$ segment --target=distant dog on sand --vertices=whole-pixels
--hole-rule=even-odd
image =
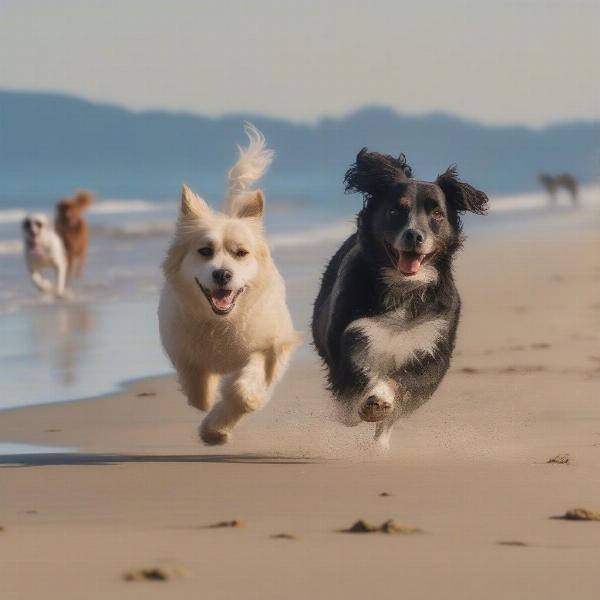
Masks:
[[[87,255],[89,239],[88,224],[81,213],[93,202],[93,197],[88,191],[80,191],[71,198],[65,198],[58,202],[56,208],[55,229],[62,239],[66,249],[68,262],[68,276],[77,278],[81,276]]]
[[[33,213],[26,216],[22,222],[22,233],[24,245],[24,253],[26,264],[31,275],[32,282],[41,293],[53,293],[60,297],[64,295],[68,267],[66,253],[62,240],[51,227],[46,216],[41,213]],[[53,283],[44,277],[43,273],[48,270],[54,270],[57,282]]]
[[[272,259],[263,232],[264,197],[262,191],[251,189],[253,183],[260,179],[272,161],[272,152],[266,148],[263,134],[247,123],[248,148],[239,148],[239,160],[230,171],[228,191],[223,213],[212,210],[204,200],[184,186],[176,231],[163,265],[165,280],[159,307],[159,324],[162,343],[177,372],[180,384],[189,404],[202,411],[210,411],[202,423],[199,432],[204,443],[213,445],[226,443],[234,426],[245,414],[261,408],[268,400],[273,387],[286,369],[291,352],[298,341],[286,304],[284,282]],[[221,377],[221,400],[213,406]]]
[[[556,206],[557,202],[557,195],[560,190],[563,189],[569,194],[573,207],[579,207],[579,188],[577,180],[573,175],[566,173],[554,176],[546,174],[540,174],[538,177],[539,182],[545,189],[549,196],[551,206]]]
[[[393,425],[398,418],[412,412],[432,396],[448,369],[454,346],[460,310],[460,298],[452,275],[452,260],[463,241],[460,213],[484,214],[488,197],[460,179],[452,166],[433,183],[415,180],[403,154],[399,158],[368,151],[364,147],[345,176],[346,192],[362,192],[365,202],[357,220],[357,231],[346,240],[327,266],[314,308],[312,328],[315,345],[327,368],[330,388],[341,409],[342,420],[350,426],[364,421],[377,423],[375,436],[383,446],[387,446]]]

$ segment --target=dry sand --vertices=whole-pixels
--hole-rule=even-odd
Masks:
[[[369,444],[370,427],[345,428],[329,421],[330,407],[317,360],[296,360],[267,409],[244,420],[230,445],[214,449],[201,446],[194,434],[200,415],[186,405],[171,377],[134,382],[118,395],[93,400],[6,411],[0,417],[0,440],[79,447],[81,453],[2,457],[0,465],[0,596],[1,600],[143,598],[279,599],[314,598],[544,598],[597,598],[600,573],[600,523],[552,519],[575,507],[600,511],[600,240],[593,230],[580,228],[576,234],[505,234],[502,238],[470,240],[456,268],[465,306],[453,368],[430,403],[395,429],[390,454],[380,457]],[[388,520],[424,531],[420,535],[340,534],[360,519],[377,525]],[[158,567],[168,580],[124,581],[125,572]],[[244,526],[209,528],[213,524],[234,519]],[[546,463],[552,457],[569,454],[568,464]]]

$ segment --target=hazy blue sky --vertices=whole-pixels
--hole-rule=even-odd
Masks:
[[[411,114],[441,110],[494,123],[518,122],[536,125],[561,119],[600,118],[600,0],[443,1],[417,0],[410,2],[379,0],[219,0],[191,1],[179,0],[0,0],[0,87],[61,91],[138,108],[159,107],[213,114],[242,111],[307,120],[323,115],[338,115],[367,104],[383,104]]]

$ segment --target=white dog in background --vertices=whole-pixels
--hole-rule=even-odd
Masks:
[[[263,233],[264,196],[262,192],[250,188],[266,171],[272,160],[273,153],[265,147],[265,137],[252,125],[246,124],[249,146],[239,149],[239,159],[228,175],[228,192],[223,213],[212,210],[204,200],[184,185],[177,228],[163,265],[165,280],[159,307],[159,321],[161,340],[177,372],[180,384],[189,404],[202,411],[209,411],[198,431],[205,444],[222,444],[228,441],[232,429],[243,415],[261,408],[268,400],[273,387],[285,371],[292,351],[299,341],[286,305],[284,282],[273,261]],[[221,400],[213,406],[221,378]]]
[[[67,272],[67,260],[65,248],[62,240],[50,225],[46,216],[41,213],[33,213],[26,216],[22,223],[22,230],[25,259],[33,283],[41,293],[52,293],[59,297],[64,297]],[[42,274],[49,270],[54,270],[56,279],[55,285]]]

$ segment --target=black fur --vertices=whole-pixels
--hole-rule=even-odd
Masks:
[[[365,147],[345,175],[346,191],[363,193],[364,205],[358,216],[356,232],[346,240],[330,261],[323,276],[320,290],[314,306],[312,329],[314,344],[326,367],[330,389],[337,400],[348,402],[366,392],[370,373],[352,358],[366,350],[378,350],[368,346],[373,342],[359,330],[348,326],[357,319],[373,317],[401,340],[403,332],[431,320],[443,318],[447,325],[432,354],[418,351],[405,363],[382,368],[380,375],[397,383],[394,417],[413,410],[430,398],[437,388],[450,364],[460,312],[460,299],[452,274],[452,258],[463,242],[460,214],[467,211],[483,215],[487,201],[486,195],[458,179],[455,167],[451,167],[433,183],[415,181],[403,154],[399,158],[368,152]],[[413,256],[424,257],[416,275],[402,271]],[[425,267],[431,275],[431,281],[416,279]],[[407,230],[418,233],[423,242],[413,242]]]

